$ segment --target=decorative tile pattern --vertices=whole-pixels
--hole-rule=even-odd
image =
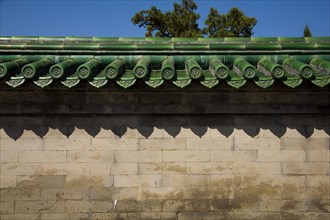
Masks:
[[[171,81],[176,87],[183,88],[188,86],[194,81],[198,81],[203,86],[210,88],[221,86],[220,81],[226,82],[229,86],[239,89],[249,81],[254,82],[256,86],[265,89],[273,85],[275,81],[279,81],[285,85],[292,88],[298,87],[304,80],[309,81],[317,87],[326,87],[330,82],[330,37],[302,38],[188,38],[108,38],[86,37],[0,37],[0,81],[4,81],[11,87],[17,87],[32,82],[37,86],[44,88],[57,81],[69,88],[76,86],[82,81],[88,81],[90,85],[97,88],[106,87],[109,81],[115,81],[117,85],[125,89],[132,86],[139,81],[144,81],[149,87],[154,88],[161,86],[166,81]]]

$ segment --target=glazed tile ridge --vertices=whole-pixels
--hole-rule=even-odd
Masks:
[[[147,86],[154,88],[161,86],[165,81],[171,81],[176,87],[181,88],[187,87],[194,81],[199,81],[202,86],[209,88],[219,87],[219,82],[224,81],[228,86],[239,89],[248,82],[252,82],[257,86],[264,89],[272,86],[276,80],[291,88],[297,87],[305,80],[320,88],[327,87],[330,82],[330,37],[315,37],[305,38],[301,37],[277,38],[142,38],[111,38],[89,37],[13,37],[0,37],[0,87],[7,86],[15,88],[27,83],[33,82],[36,86],[43,88],[51,85],[54,81],[58,81],[67,88],[75,87],[82,81],[86,81],[95,88],[106,87],[109,81],[115,81],[117,85],[123,88],[128,88],[132,86],[138,81],[144,81]]]

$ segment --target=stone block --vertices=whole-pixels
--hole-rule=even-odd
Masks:
[[[217,198],[222,198],[224,195],[218,192],[219,187],[185,187],[185,196],[184,198],[188,200],[207,200]]]
[[[91,217],[90,216],[89,213],[67,213],[69,217],[69,220],[89,220],[87,219]],[[93,220],[94,220],[94,217],[96,214],[93,215]],[[105,213],[101,213],[99,214],[103,214]],[[107,218],[102,218],[105,219]]]
[[[0,212],[1,214],[14,213],[14,205],[15,201],[13,200],[9,200],[5,201],[7,200],[2,201],[2,199],[0,199]]]
[[[93,208],[94,204],[94,202],[92,201],[76,201],[69,200],[65,201],[65,212],[68,213],[87,213]],[[64,210],[63,211],[64,213]]]
[[[307,176],[307,194],[310,206],[314,208],[312,209],[316,209],[318,210],[316,211],[327,210],[327,205],[329,208],[330,194],[330,180],[329,176]]]
[[[200,200],[164,200],[162,204],[162,210],[166,212],[175,212],[190,211],[194,212],[201,211],[209,211],[210,209],[210,200],[202,200],[198,199]]]
[[[40,219],[39,214],[1,214],[0,212],[0,219],[7,220],[38,220]]]
[[[48,162],[50,163],[40,163],[37,168],[35,174],[38,175],[68,175],[66,176],[73,175],[89,175],[90,173],[90,164],[88,163],[54,163]]]
[[[306,160],[305,150],[259,150],[258,154],[259,160],[259,161],[270,162],[277,161],[284,162],[288,161],[289,162],[296,162],[294,161],[301,162]]]
[[[234,162],[188,162],[186,163],[187,173],[190,174],[221,174],[225,175],[229,174],[233,174],[234,168]]]
[[[117,200],[115,211],[120,212],[118,213],[127,212],[160,212],[161,210],[161,200],[140,200],[142,201],[134,200],[119,200],[118,202]]]
[[[288,175],[327,175],[329,172],[329,163],[304,163],[296,162],[298,163],[284,163],[282,164],[283,174]]]
[[[226,219],[245,220],[275,220],[282,219],[281,212],[267,212],[249,211],[239,211],[235,212],[230,212],[226,215]],[[293,220],[292,218],[291,220]]]
[[[181,212],[179,213],[178,214],[178,220],[202,220],[200,219],[207,220],[217,220],[228,219],[228,214],[227,214],[223,212]]]
[[[307,157],[309,162],[330,162],[330,151],[328,150],[307,150],[306,153],[307,153]]]
[[[279,138],[275,137],[264,137],[260,138],[259,136],[253,137],[247,136],[249,135],[244,135],[235,133],[235,149],[243,150],[254,149],[258,150],[259,149],[267,150],[270,149],[280,149],[281,147],[281,143]]]
[[[26,162],[34,163],[38,162],[42,163],[53,162],[66,162],[66,151],[21,151],[19,154],[19,162],[22,163],[28,163]]]
[[[73,132],[70,134],[69,138],[72,139],[70,138],[75,139],[82,139],[91,138],[91,135],[87,133],[89,132],[86,131],[86,129],[80,128],[75,127]]]
[[[260,162],[259,161],[258,166],[257,174],[262,175],[280,175],[282,173],[281,164],[280,162]]]
[[[117,187],[154,187],[161,186],[162,184],[162,176],[160,175],[117,175],[115,176],[114,177],[114,186]]]
[[[258,161],[258,151],[256,150],[243,150],[227,151],[215,150],[211,150],[210,155],[211,153],[211,161],[249,161],[253,162],[254,161]]]
[[[90,175],[90,164],[86,162],[79,162],[81,163],[75,162],[67,162],[69,163],[65,163],[64,169],[66,170],[64,171],[68,171],[70,176],[77,176],[82,175],[80,176],[86,175]],[[57,165],[59,165],[58,163]],[[45,167],[47,167],[46,165]],[[55,167],[56,169],[56,166]]]
[[[18,161],[18,152],[16,151],[1,150],[0,153],[0,164],[5,163],[17,163]]]
[[[138,163],[114,163],[111,168],[111,175],[123,175],[138,174]]]
[[[72,187],[76,188],[83,187],[109,187],[113,186],[113,176],[107,175],[93,175],[95,176],[89,175],[82,175],[78,176],[67,176],[66,180],[65,187]]]
[[[96,127],[96,129],[99,129],[98,133],[92,138],[95,139],[109,139],[120,138],[117,135],[113,133],[111,129],[106,129],[101,127],[100,129],[100,127]]]
[[[163,151],[163,161],[166,162],[192,162],[197,161],[195,162],[209,161],[210,159],[210,151],[208,150],[166,150],[168,151]]]
[[[306,200],[306,182],[304,176],[292,176],[270,175],[263,175],[258,177],[258,185],[264,188],[265,193],[260,196],[262,199],[266,199],[279,200],[279,199],[286,200],[293,200],[302,201]]]
[[[60,129],[63,129],[63,127],[59,127],[59,129],[55,128],[57,129],[51,128],[49,126],[48,131],[43,137],[43,139],[67,139],[68,137],[61,132]]]
[[[238,162],[234,162],[234,174],[243,175],[254,175],[258,174],[258,168],[259,164],[256,162],[242,162],[236,161]]]
[[[308,212],[301,212],[291,211],[287,211],[285,212],[281,212],[281,219],[286,220],[328,220],[329,218],[329,214],[327,213]]]
[[[160,213],[161,217],[161,220],[176,220],[177,218],[177,212],[164,212],[164,211]]]
[[[43,212],[52,213],[63,213],[65,212],[64,207],[64,201],[21,201],[19,200],[15,202],[15,213],[39,213]]]
[[[233,139],[232,138],[220,137],[218,138],[187,138],[187,149],[197,149],[195,150],[202,149],[207,149],[226,150],[230,150],[232,146]]]
[[[109,213],[114,212],[114,203],[111,199],[110,201],[94,201],[93,206],[91,209],[92,212],[95,213]]]
[[[45,220],[60,220],[69,219],[69,215],[66,213],[41,213],[40,219]]]
[[[115,213],[93,213],[92,218],[92,220],[112,220],[121,219],[121,217]],[[75,214],[75,218],[72,218],[71,216],[70,220],[72,219],[77,220],[81,220],[81,219],[85,220],[89,220],[90,216],[91,215],[86,214],[83,216],[82,216],[79,214]],[[77,218],[78,217],[80,218]]]
[[[161,218],[160,212],[145,212],[141,213],[141,220],[160,220]]]
[[[1,151],[5,150],[6,151],[39,151],[43,150],[43,142],[41,139],[33,138],[29,138],[19,139],[15,140],[7,138],[3,138],[5,139],[0,139],[0,141]]]
[[[185,174],[187,171],[185,163],[181,162],[160,162],[158,163],[139,163],[139,174],[156,174],[154,175],[161,174],[169,174],[167,175],[174,174]]]
[[[223,199],[211,200],[210,205],[210,210],[213,211],[221,211],[225,212],[232,211],[238,212],[236,211],[258,211],[259,209],[259,205],[257,200],[251,199],[241,199],[243,198],[238,199],[234,198],[235,199]]]
[[[309,175],[311,176],[306,176],[307,178],[307,184],[309,188],[318,188],[320,186],[324,185],[328,185],[330,184],[330,180],[328,176],[328,175],[323,176]]]
[[[147,150],[149,151],[116,151],[115,154],[115,158],[116,162],[158,162],[162,161],[162,151],[151,151]]]
[[[0,182],[0,189],[3,188],[7,188],[16,187],[16,176],[9,176],[1,175]],[[0,168],[0,172],[1,174],[1,170]]]
[[[112,151],[68,151],[68,155],[67,160],[69,162],[75,162],[79,163],[81,162],[100,163],[112,163],[114,160],[114,152]]]
[[[134,151],[138,150],[138,139],[133,139],[135,138],[130,139],[128,138],[124,138],[118,139],[120,138],[105,139],[101,139],[97,138],[99,139],[93,139],[92,142],[92,150],[103,151],[107,151],[120,150],[127,151],[131,150]]]
[[[267,200],[263,200],[259,201],[259,205],[260,211],[264,212],[281,211],[281,207],[283,206],[283,201],[281,200],[273,200],[269,199]]]
[[[133,195],[135,194],[135,199],[137,195],[137,189],[135,188],[126,188],[125,187],[126,191],[123,191],[124,188],[120,188],[104,187],[100,187],[98,188],[94,187],[90,189],[90,198],[93,200],[105,200],[103,201],[110,200],[127,199],[127,197],[134,197]]]
[[[163,175],[163,185],[167,187],[185,187],[183,186],[192,187],[204,187],[209,185],[209,175]]]
[[[78,139],[70,138],[52,138],[48,139],[46,138],[42,141],[44,141],[44,149],[48,151],[57,150],[66,150],[71,151],[69,150],[78,151],[87,151],[91,149],[91,145],[92,139],[90,138],[76,138]]]
[[[139,139],[139,150],[166,150],[185,149],[186,147],[186,139],[182,138],[174,138],[176,139],[170,138],[160,138],[158,139]]]
[[[184,188],[182,187],[156,187],[158,188],[152,187],[141,187],[139,188],[138,189],[138,198],[139,200],[158,199],[163,199],[161,200],[168,199],[180,199],[184,197]]]
[[[29,201],[40,200],[40,190],[37,188],[33,186],[32,187],[10,188],[6,188],[0,189],[0,200],[3,201],[18,200],[25,201]]]
[[[89,189],[87,188],[51,188],[47,189],[41,189],[41,200],[46,201],[52,201],[71,200],[88,200],[89,196]]]
[[[325,138],[317,138],[311,137],[307,139],[303,137],[298,137],[300,138],[294,137],[282,137],[281,140],[282,149],[292,149],[311,150],[329,150],[329,137]]]
[[[29,187],[48,188],[60,188],[64,187],[66,176],[64,175],[36,175],[34,176],[17,176],[16,181],[17,186],[20,187]]]
[[[112,164],[113,161],[108,161],[110,162],[100,163],[96,162],[94,163],[90,163],[90,171],[91,175],[110,175],[112,166],[113,162]]]
[[[113,200],[137,200],[138,198],[138,188],[134,187],[115,187],[117,188],[113,188]]]

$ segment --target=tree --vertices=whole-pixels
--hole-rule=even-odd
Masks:
[[[307,24],[306,24],[304,29],[304,33],[303,31],[304,34],[304,37],[312,37],[312,34]]]
[[[134,25],[139,25],[139,27],[144,27],[147,31],[145,35],[148,37],[202,37],[202,32],[198,25],[197,21],[201,16],[194,11],[197,9],[197,4],[192,0],[182,0],[181,4],[174,3],[174,7],[173,11],[162,12],[154,6],[147,10],[143,10],[137,13],[133,16],[131,20]]]
[[[202,37],[203,34],[209,37],[250,37],[253,33],[252,29],[256,25],[257,21],[254,17],[246,17],[243,12],[237,8],[233,8],[226,14],[219,14],[217,10],[211,7],[209,15],[205,21],[206,27],[201,30],[198,26],[197,22],[200,17],[200,15],[194,11],[197,9],[197,4],[192,0],[181,0],[181,4],[175,3],[173,11],[168,11],[164,13],[154,6],[147,10],[143,10],[135,14],[131,19],[132,23],[141,27],[146,28],[146,37]]]
[[[207,34],[211,37],[249,37],[253,35],[252,29],[256,25],[257,21],[255,17],[249,17],[245,16],[243,12],[237,8],[233,8],[229,10],[228,14],[219,14],[217,10],[211,7],[210,12],[205,22],[206,26],[203,30],[203,34]]]

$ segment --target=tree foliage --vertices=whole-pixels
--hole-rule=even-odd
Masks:
[[[304,36],[305,37],[312,37],[312,34],[308,26],[309,25],[305,25],[304,32],[303,30]]]
[[[237,8],[232,8],[228,14],[219,14],[217,10],[213,8],[210,9],[210,13],[205,21],[206,27],[202,29],[198,27],[198,23],[197,22],[200,16],[197,12],[196,14],[197,4],[192,0],[181,0],[181,4],[174,3],[173,11],[169,11],[163,12],[154,6],[147,10],[142,10],[134,15],[131,20],[134,25],[138,25],[140,27],[146,28],[146,37],[200,37],[204,34],[210,37],[247,37],[253,34],[252,30],[258,21],[253,17],[251,18],[244,15],[244,13]]]
[[[131,20],[134,25],[138,25],[147,29],[146,36],[147,37],[200,37],[202,33],[198,25],[197,21],[201,16],[194,11],[198,8],[196,4],[193,0],[182,0],[182,4],[174,3],[174,7],[173,11],[162,12],[154,6],[147,10],[143,10],[137,13],[133,16]]]
[[[252,29],[256,25],[257,21],[255,17],[249,17],[245,16],[243,12],[237,8],[233,8],[229,10],[228,14],[219,14],[217,10],[211,7],[210,12],[205,22],[206,26],[203,30],[203,33],[209,35],[209,37],[249,37],[253,35]]]

